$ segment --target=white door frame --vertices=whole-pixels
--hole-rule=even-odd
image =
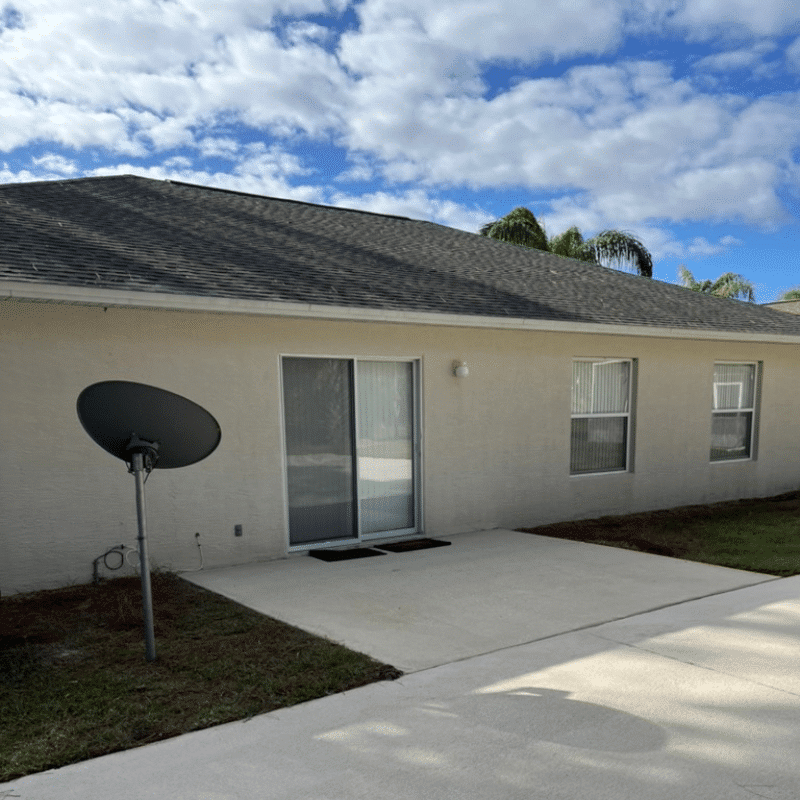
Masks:
[[[278,359],[279,388],[281,417],[281,434],[284,492],[284,511],[287,552],[299,552],[307,550],[353,545],[380,540],[418,535],[423,531],[422,462],[422,424],[421,385],[422,361],[420,357],[397,357],[281,353]],[[289,498],[288,453],[286,437],[286,419],[283,360],[287,358],[330,359],[350,362],[352,366],[353,386],[353,437],[357,440],[358,398],[356,389],[359,362],[379,361],[403,363],[410,363],[412,367],[412,449],[413,501],[414,527],[389,531],[381,531],[365,534],[361,532],[360,505],[358,501],[358,463],[355,440],[353,449],[356,456],[354,467],[354,521],[355,535],[351,538],[340,538],[329,540],[321,540],[292,545],[289,527]]]

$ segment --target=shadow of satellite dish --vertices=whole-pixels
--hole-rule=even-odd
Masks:
[[[80,394],[77,401],[77,411],[80,422],[90,437],[102,448],[112,455],[126,462],[129,472],[135,476],[139,553],[145,632],[146,659],[153,662],[156,658],[150,576],[147,546],[144,476],[155,468],[166,469],[185,467],[203,460],[216,449],[221,439],[221,429],[214,417],[199,405],[177,394],[148,385],[125,381],[105,381],[88,386]]]

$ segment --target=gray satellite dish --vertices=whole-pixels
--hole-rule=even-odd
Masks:
[[[221,440],[221,430],[214,417],[198,405],[179,395],[149,385],[124,381],[106,381],[91,385],[82,391],[77,400],[78,418],[89,436],[106,451],[126,462],[136,481],[136,495],[139,553],[145,629],[146,659],[151,662],[156,659],[150,575],[147,548],[146,519],[143,474],[157,467],[163,469],[184,467],[202,460],[215,450]]]

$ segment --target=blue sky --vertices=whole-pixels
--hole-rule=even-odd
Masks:
[[[676,283],[679,263],[704,280],[734,270],[755,283],[757,302],[768,302],[800,283],[800,4],[792,0],[449,0],[271,0],[0,0],[0,183],[130,173],[426,219],[470,231],[522,204],[533,210],[551,235],[577,224],[587,236],[609,227],[637,234],[654,255],[656,278]]]

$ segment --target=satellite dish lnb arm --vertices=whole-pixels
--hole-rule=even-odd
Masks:
[[[132,433],[131,438],[126,446],[126,454],[132,458],[126,459],[129,473],[134,471],[132,455],[135,453],[142,453],[142,465],[146,472],[150,472],[155,466],[158,460],[158,455],[159,443],[147,441],[139,437],[136,433]]]

